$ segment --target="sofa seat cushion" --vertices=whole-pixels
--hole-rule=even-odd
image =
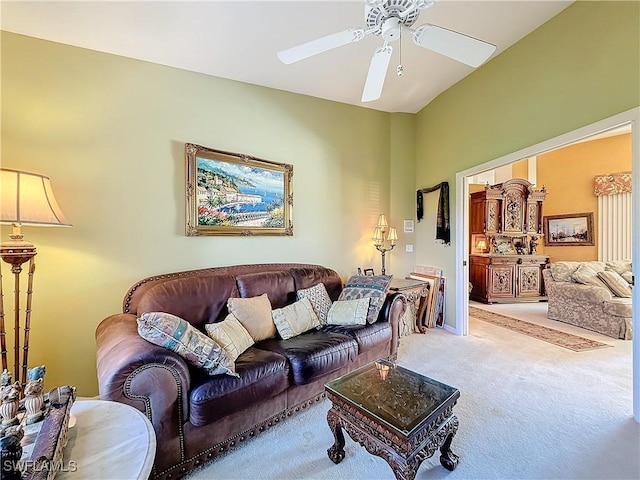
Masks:
[[[251,347],[238,357],[235,363],[235,369],[240,378],[225,376],[208,377],[195,373],[192,377],[193,387],[189,395],[190,407],[189,421],[196,426],[206,425],[230,414],[250,407],[264,399],[273,397],[286,390],[289,385],[289,371],[287,359],[280,355],[269,351]]]
[[[278,339],[269,339],[257,343],[255,347],[281,354],[289,360],[291,378],[293,383],[297,385],[307,384],[324,375],[328,374],[348,365],[349,362],[354,361],[358,354],[358,345],[356,341],[346,334],[313,330],[286,340]]]
[[[632,298],[614,298],[604,302],[603,307],[604,313],[620,317],[632,318]]]
[[[392,335],[392,330],[391,325],[387,322],[381,321],[375,323],[362,326],[349,325],[351,326],[328,325],[323,327],[323,331],[343,334],[355,339],[358,344],[358,349],[359,353],[366,352],[382,344],[390,342]]]

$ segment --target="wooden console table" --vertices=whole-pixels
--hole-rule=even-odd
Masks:
[[[430,286],[428,282],[412,279],[401,279],[393,278],[390,284],[389,293],[401,293],[407,298],[408,307],[400,321],[400,337],[408,335],[416,331],[422,333],[426,333],[425,316],[427,305],[427,299]],[[419,298],[419,304],[416,312],[415,303]]]
[[[543,301],[547,299],[544,289],[542,271],[546,266],[549,260],[549,256],[539,255],[511,255],[489,254],[470,255],[469,278],[473,288],[470,295],[470,299],[486,303],[506,303]]]

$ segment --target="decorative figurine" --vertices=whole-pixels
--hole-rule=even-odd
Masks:
[[[26,412],[26,423],[27,425],[35,423],[42,420],[44,416],[43,408],[44,404],[44,396],[43,392],[44,388],[43,378],[47,368],[43,365],[28,370],[27,374],[29,381],[26,385],[24,391],[25,397],[24,404]]]
[[[495,237],[490,237],[490,245],[491,245],[489,254],[490,253],[499,253],[497,250],[497,241]]]
[[[3,386],[8,386],[11,382],[12,378],[12,374],[6,369],[0,375],[0,386],[5,387]]]
[[[19,380],[12,384],[11,383],[11,375],[6,369],[0,377],[0,382],[3,384],[0,387],[0,398],[2,402],[0,405],[0,417],[2,417],[1,425],[4,428],[18,424],[19,422],[17,415],[21,390],[21,386]]]
[[[21,480],[20,460],[23,452],[21,441],[24,436],[24,432],[21,425],[6,428],[0,440],[0,456],[1,462],[0,477],[4,480]]]
[[[537,238],[536,236],[532,236],[529,243],[529,253],[532,255],[536,254],[537,250]]]

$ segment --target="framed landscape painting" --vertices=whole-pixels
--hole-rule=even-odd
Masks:
[[[186,179],[186,236],[219,235],[276,235],[289,236],[293,234],[292,217],[293,194],[292,189],[293,165],[269,161],[241,154],[226,152],[188,143],[185,146],[187,166]]]
[[[594,245],[594,216],[593,212],[547,216],[544,217],[544,242],[545,246],[587,246]]]

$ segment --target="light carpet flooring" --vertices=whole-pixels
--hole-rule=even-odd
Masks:
[[[470,320],[470,336],[459,337],[440,329],[430,329],[425,335],[415,334],[402,338],[398,363],[458,388],[462,394],[454,411],[459,419],[459,430],[452,443],[452,450],[461,457],[456,471],[449,472],[440,466],[437,454],[422,463],[415,479],[640,479],[640,425],[632,418],[632,342],[614,339],[546,319],[546,304],[488,306],[474,303],[478,307],[540,323],[547,326],[611,344],[613,348],[575,352],[485,322]],[[346,435],[346,458],[336,466],[327,457],[326,450],[334,441],[326,422],[326,413],[331,404],[325,401],[306,412],[290,419],[190,475],[190,480],[219,479],[394,479],[391,470],[381,458],[372,456]]]

